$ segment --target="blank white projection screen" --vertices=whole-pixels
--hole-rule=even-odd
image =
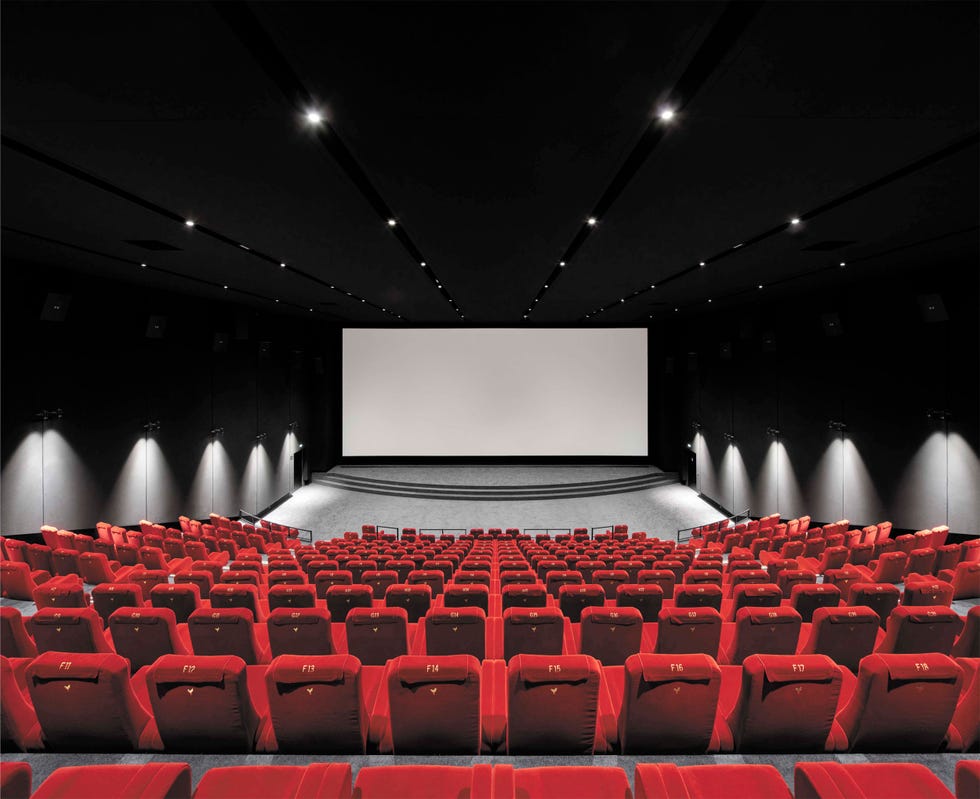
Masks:
[[[343,334],[343,455],[348,456],[647,456],[647,329],[487,329],[344,329]]]

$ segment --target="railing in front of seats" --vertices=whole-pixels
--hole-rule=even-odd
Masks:
[[[710,521],[693,527],[678,529],[676,537],[677,543],[683,543],[693,538],[693,531],[711,524],[725,522],[730,522],[737,524],[743,521],[751,518],[750,513],[750,507],[743,511],[724,518],[725,519]]]
[[[292,525],[282,525],[297,531],[299,540],[311,544],[313,540],[312,536],[313,532],[312,529],[296,527]],[[266,520],[243,509],[239,509],[239,519],[247,519],[249,523],[257,525]]]

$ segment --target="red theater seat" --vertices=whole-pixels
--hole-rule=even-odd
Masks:
[[[763,584],[740,584],[734,588],[731,606],[726,617],[727,621],[733,622],[737,616],[738,611],[745,607],[778,607],[781,603],[783,594],[778,585],[770,583]]]
[[[135,583],[104,583],[95,586],[91,593],[93,607],[107,625],[112,613],[119,608],[125,608],[138,609],[143,607],[143,597],[141,587]]]
[[[674,594],[674,605],[678,608],[710,607],[720,612],[723,600],[723,588],[713,584],[683,584],[675,587]]]
[[[657,623],[659,613],[663,606],[663,591],[659,585],[651,584],[624,584],[617,588],[616,607],[632,607],[640,610],[644,623]]]
[[[614,705],[622,701],[618,719],[619,744],[623,755],[658,754],[696,754],[718,749],[719,739],[716,719],[721,683],[721,671],[714,659],[706,655],[658,655],[643,653],[626,658],[622,697],[613,696]],[[610,681],[610,692],[616,690]]]
[[[133,751],[146,745],[143,736],[148,726],[152,727],[150,714],[137,698],[130,681],[130,666],[128,661],[116,654],[88,654],[49,652],[40,655],[28,666],[25,675],[28,690],[41,727],[45,749],[51,751],[81,751],[118,752]]]
[[[320,607],[312,608],[278,608],[270,613],[266,621],[271,658],[286,655],[333,655],[334,651],[330,612]]]
[[[482,715],[488,710],[482,704],[480,662],[470,655],[437,656],[401,656],[388,664],[385,678],[375,704],[372,727],[376,728],[380,751],[389,754],[480,754],[483,739]]]
[[[813,614],[809,637],[799,649],[799,653],[808,655],[817,654],[828,656],[836,663],[856,673],[861,659],[872,653],[879,634],[879,616],[868,607],[848,607],[818,608]]]
[[[293,609],[300,608],[312,608],[316,606],[316,600],[315,587],[307,584],[299,585],[280,584],[269,587],[267,596],[269,611],[281,608]]]
[[[32,777],[32,771],[30,765],[25,762],[8,762],[0,762],[0,794],[6,799],[28,799],[31,793]]]
[[[842,669],[825,655],[749,655],[743,662],[741,691],[735,706],[726,721],[735,750],[741,754],[763,752],[809,752],[834,751],[843,745],[842,735],[831,733],[842,686]]]
[[[369,723],[368,710],[374,702],[381,670],[369,679],[357,658],[349,655],[311,656],[284,655],[274,659],[264,675],[269,705],[269,720],[263,727],[259,749],[266,751],[284,753],[365,754]]]
[[[951,584],[928,575],[921,575],[909,574],[906,579],[904,589],[901,595],[901,604],[908,606],[933,606],[937,605],[950,606],[953,600],[954,590]]]
[[[955,779],[956,799],[976,799],[980,794],[980,760],[964,760],[957,763],[955,773]]]
[[[975,658],[961,658],[956,661],[964,673],[963,683],[964,688],[960,696],[947,736],[947,749],[951,751],[976,752],[980,741],[980,716],[977,711],[980,706],[980,657]]]
[[[397,607],[402,608],[406,611],[409,624],[414,624],[427,614],[432,604],[433,593],[431,587],[425,584],[400,584],[389,587],[385,596],[385,606],[390,607]]]
[[[918,799],[952,799],[952,795],[942,782],[925,766],[915,763],[864,763],[809,762],[796,764],[794,783],[796,799],[838,799],[854,797],[858,799],[896,799],[900,797],[914,797]]]
[[[939,573],[939,578],[953,585],[953,600],[976,598],[980,596],[980,561],[965,561],[960,563],[951,571],[945,570]]]
[[[37,750],[42,748],[41,729],[34,708],[28,700],[27,695],[19,686],[11,664],[7,657],[0,656],[0,716],[0,747],[4,752]]]
[[[151,603],[153,607],[162,608],[167,608],[173,611],[178,623],[186,623],[192,613],[201,607],[200,587],[193,583],[178,583],[180,584],[159,585],[152,588],[150,592]]]
[[[506,747],[508,755],[592,755],[596,750],[605,751],[606,742],[599,723],[599,705],[601,666],[595,659],[584,655],[557,656],[519,655],[510,660],[508,665],[507,740]]]
[[[879,653],[919,653],[926,652],[950,654],[954,643],[963,626],[963,621],[953,609],[942,606],[926,606],[920,607],[898,606],[890,615],[887,622],[885,639],[878,645],[875,651]]]
[[[815,585],[803,583],[793,587],[790,599],[790,605],[800,613],[803,623],[810,624],[814,613],[819,607],[838,607],[841,600],[841,591],[836,585],[820,584]]]
[[[503,622],[503,649],[504,659],[508,661],[518,654],[554,655],[565,654],[565,644],[568,634],[568,621],[561,611],[554,607],[540,608],[511,607],[504,611]]]
[[[0,606],[0,656],[8,658],[32,658],[37,656],[37,648],[25,626],[23,617],[20,611],[11,606]]]
[[[529,768],[516,768],[511,765],[496,765],[493,771],[494,797],[519,797],[523,799],[594,799],[598,797],[605,799],[633,799],[626,773],[621,768],[588,766],[560,766]],[[471,794],[475,799],[477,793]]]
[[[941,747],[955,710],[961,689],[963,674],[961,668],[948,656],[932,653],[920,654],[872,654],[861,660],[858,681],[848,705],[838,715],[837,720],[846,737],[851,752],[936,752]]]
[[[132,671],[136,672],[140,668],[151,665],[161,656],[170,654],[187,655],[191,654],[190,648],[178,633],[176,618],[172,611],[166,608],[120,608],[109,617],[108,627],[116,652],[130,661]]]
[[[213,570],[194,569],[192,563],[192,568],[178,573],[174,575],[174,584],[193,584],[197,586],[201,600],[207,600],[210,596],[210,592],[216,580]],[[220,581],[220,574],[218,578]]]
[[[212,609],[222,609],[243,608],[248,610],[252,613],[255,620],[260,622],[265,620],[266,615],[262,610],[259,598],[259,591],[256,586],[243,584],[229,584],[224,583],[213,586],[210,596],[210,604]]]
[[[486,616],[490,616],[490,595],[489,588],[482,584],[462,584],[450,583],[445,588],[442,599],[443,607],[448,608],[475,607],[482,609]]]
[[[951,654],[956,658],[971,657],[969,658],[980,657],[980,605],[975,605],[967,612],[965,623],[962,631],[955,641]]]
[[[634,779],[634,799],[731,799],[736,796],[754,799],[793,799],[792,794],[779,772],[771,765],[716,765],[679,767],[671,763],[656,764],[637,764]]]
[[[191,753],[218,752],[234,752],[247,753],[253,751],[260,720],[252,704],[246,684],[246,667],[243,659],[233,656],[217,656],[211,657],[168,655],[159,658],[146,672],[146,685],[162,744],[166,751]]]
[[[43,571],[32,571],[26,562],[10,561],[2,561],[0,565],[0,596],[12,599],[33,601],[33,592],[36,587],[43,584],[51,579],[50,573]]]
[[[687,654],[702,653],[717,659],[722,631],[722,618],[719,612],[711,607],[678,608],[674,607],[664,607],[658,616],[658,631],[655,652],[659,654]]]
[[[580,629],[580,640],[579,653],[597,658],[603,666],[621,666],[629,656],[640,652],[642,647],[643,629],[643,617],[639,610],[632,608],[609,608],[587,607],[582,613]]]
[[[223,656],[232,655],[241,659],[248,665],[256,665],[269,662],[269,654],[266,648],[261,645],[256,636],[256,627],[252,613],[244,608],[233,608],[217,609],[213,608],[200,608],[191,614],[187,623],[193,650],[196,656]]]
[[[31,799],[137,799],[191,799],[191,770],[187,763],[176,763],[152,762],[141,765],[108,765],[63,767],[55,770],[38,788]]]
[[[533,585],[523,584],[513,584],[502,587],[501,596],[501,607],[503,612],[512,607],[530,607],[543,608],[549,606],[549,596],[543,585],[537,584]]]
[[[470,655],[481,661],[487,657],[487,620],[482,608],[432,608],[420,624],[419,635],[415,645],[415,653],[439,656],[458,655]]]
[[[737,613],[732,640],[723,649],[722,663],[740,665],[747,656],[755,654],[768,654],[781,655],[792,654],[796,652],[802,621],[800,615],[790,607],[781,606],[770,608],[743,608]]]
[[[407,612],[402,608],[355,608],[348,613],[346,623],[347,651],[358,659],[364,666],[384,666],[387,661],[409,653],[409,629]]]
[[[200,781],[194,793],[194,799],[351,799],[351,766],[346,763],[315,763],[307,766],[236,766],[212,768],[207,771]]]
[[[354,787],[353,796],[359,799],[436,799],[484,799],[516,796],[510,787],[498,778],[490,765],[476,765],[472,767],[434,765],[407,765],[398,766],[366,767],[359,769]],[[492,781],[497,787],[496,792],[492,793]]]
[[[573,623],[580,623],[584,609],[591,607],[601,607],[605,606],[606,596],[605,591],[601,586],[593,584],[568,585],[561,585],[558,595],[559,606],[563,614]]]
[[[104,637],[102,620],[93,608],[45,608],[34,614],[30,620],[30,629],[39,652],[110,653],[113,651]]]

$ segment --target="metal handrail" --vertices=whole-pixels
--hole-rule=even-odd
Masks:
[[[296,530],[299,535],[299,540],[304,541],[303,533],[307,534],[305,540],[308,543],[312,543],[313,539],[313,529],[297,527],[293,525],[283,525],[295,530]],[[258,516],[245,510],[240,508],[238,514],[240,519],[244,517],[258,522],[267,521],[262,517]]]
[[[676,539],[678,543],[690,540],[693,536],[693,530],[706,525],[714,523],[714,521],[709,521],[687,528],[682,528],[677,530]],[[750,507],[743,511],[729,516],[722,520],[714,520],[717,521],[730,521],[736,523],[742,520],[750,518]],[[685,533],[687,534],[684,538],[680,537]]]

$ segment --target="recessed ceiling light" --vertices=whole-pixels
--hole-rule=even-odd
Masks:
[[[527,315],[526,314],[522,316],[524,317],[522,318],[527,319]]]
[[[675,307],[674,311],[676,312],[679,311],[679,308]]]
[[[363,297],[361,300],[362,303],[366,302],[366,301]]]
[[[544,287],[546,289],[548,289],[548,284],[545,284]]]
[[[758,289],[763,289],[763,285],[761,284],[759,284],[758,287]]]
[[[224,285],[223,287],[226,291],[229,288],[228,285]]]
[[[745,245],[743,244],[745,243],[740,243],[735,245],[734,245],[733,249],[737,249]]]
[[[663,121],[670,121],[674,118],[675,114],[674,110],[670,108],[663,108],[659,114],[659,118]]]
[[[243,244],[239,244],[238,246],[243,249],[247,251],[251,250],[250,249],[249,247]]]
[[[185,219],[185,226],[192,228],[195,226],[195,222],[191,219],[187,219],[186,221]]]
[[[395,219],[390,217],[387,221],[388,226],[391,227],[395,227],[397,223]]]
[[[699,264],[700,267],[703,267],[707,264],[703,261],[700,261]]]
[[[274,302],[278,304],[280,301],[279,299],[275,299]]]
[[[310,109],[305,115],[306,120],[309,124],[314,125],[319,125],[323,121],[323,117],[321,113],[314,109]]]
[[[147,266],[147,264],[146,263],[142,263],[140,264],[141,268],[146,268]]]
[[[621,298],[620,302],[623,303],[625,302],[625,298]]]
[[[566,262],[564,261],[560,261],[558,266],[563,268],[566,266]]]
[[[790,220],[790,224],[795,226],[800,224],[800,219],[797,217],[795,217]]]
[[[846,266],[846,262],[842,261],[839,265],[840,267],[844,267]]]
[[[314,309],[312,307],[308,309],[310,311],[308,312],[313,312]]]
[[[653,284],[651,284],[650,287],[651,291],[653,289],[655,289],[655,285]]]
[[[587,224],[590,226],[595,226],[597,223],[597,219],[594,217],[589,217],[587,220]]]
[[[286,268],[286,264],[285,263],[281,263],[279,264],[280,268]]]
[[[421,267],[426,267],[426,262],[424,261],[423,260],[420,264]]]
[[[711,302],[712,304],[712,300],[710,297],[707,302],[710,304]]]

